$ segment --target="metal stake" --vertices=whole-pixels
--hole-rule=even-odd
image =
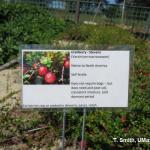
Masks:
[[[62,150],[64,150],[64,146],[65,138],[65,132],[66,118],[66,109],[64,107],[63,112],[63,123],[62,136]]]
[[[83,111],[83,115],[82,128],[81,141],[82,142],[81,145],[81,150],[84,150],[85,149],[84,144],[84,140],[85,128],[85,124],[86,112],[86,108],[84,108]]]
[[[124,16],[125,10],[126,0],[124,0],[122,8],[122,15],[121,22],[123,25],[124,21]]]

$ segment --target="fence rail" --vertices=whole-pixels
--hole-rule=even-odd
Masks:
[[[119,4],[106,4],[101,2],[97,2],[81,0],[2,0],[6,2],[17,3],[28,3],[43,7],[49,10],[55,15],[62,18],[63,19],[68,19],[74,21],[78,23],[89,22],[93,22],[96,24],[105,24],[103,25],[110,24],[123,24],[130,28],[134,31],[138,32],[147,33],[149,32],[150,22],[150,7],[143,7],[132,5],[134,6]]]

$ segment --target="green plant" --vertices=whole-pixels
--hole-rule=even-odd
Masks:
[[[11,4],[1,3],[0,8],[0,60],[0,64],[1,64],[5,63],[11,59],[16,57],[17,54],[18,56],[19,50],[19,45],[22,44],[50,44],[59,34],[60,33],[65,30],[68,25],[63,20],[57,19],[47,10],[41,8],[36,6],[34,6],[27,4]]]

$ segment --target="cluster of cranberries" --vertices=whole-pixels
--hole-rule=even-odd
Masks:
[[[55,72],[54,74],[51,70],[50,72],[46,66],[39,66],[39,64],[38,63],[34,63],[33,66],[33,68],[37,70],[39,76],[44,78],[44,82],[48,84],[54,84],[56,82],[57,78],[55,74]],[[70,67],[70,61],[67,57],[66,59],[65,57],[63,66],[65,69],[69,69]]]
[[[39,66],[38,72],[39,76],[44,77],[46,83],[51,84],[56,82],[56,76],[53,72],[49,71],[48,70],[46,66],[41,66],[40,68]]]

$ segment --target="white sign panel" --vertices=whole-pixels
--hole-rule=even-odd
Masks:
[[[120,51],[116,50],[55,50],[31,50],[23,49],[22,52],[22,64],[23,72],[22,77],[23,82],[22,91],[22,102],[24,108],[65,108],[82,107],[128,107],[129,76],[130,60],[130,50],[124,50]]]

